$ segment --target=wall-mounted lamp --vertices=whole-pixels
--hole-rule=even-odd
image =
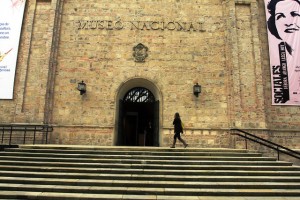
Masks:
[[[80,92],[80,95],[84,95],[82,94],[86,93],[86,83],[85,85],[84,81],[80,82],[79,81],[77,88]]]
[[[193,87],[193,92],[196,97],[198,97],[201,92],[201,84],[200,86],[197,82]]]

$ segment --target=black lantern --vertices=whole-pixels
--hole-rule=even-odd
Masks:
[[[86,83],[85,85],[84,81],[80,82],[79,81],[77,88],[80,92],[80,95],[84,95],[82,94],[86,93]]]
[[[198,97],[201,92],[201,84],[200,86],[197,82],[193,87],[193,92],[196,97]]]

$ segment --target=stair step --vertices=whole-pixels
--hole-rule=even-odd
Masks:
[[[214,166],[218,167],[229,166],[255,167],[267,167],[280,166],[278,167],[287,166],[291,166],[293,163],[285,162],[250,162],[246,161],[240,162],[236,162],[230,161],[232,162],[208,161],[203,161],[193,165],[187,162],[182,162],[176,165],[171,163],[153,162],[146,162],[134,164],[128,163],[83,163],[49,162],[17,161],[9,161],[11,160],[3,161],[0,160],[0,166],[10,165],[29,166],[38,166],[61,167],[66,167],[89,168],[107,167],[122,168],[138,168],[149,169],[153,168],[160,169],[162,165],[164,168],[175,169],[196,169],[202,166]]]
[[[0,174],[3,173],[9,172],[11,173],[21,171],[31,173],[29,172],[50,173],[65,173],[69,172],[72,173],[85,174],[89,173],[106,174],[137,174],[160,175],[204,175],[211,176],[209,175],[228,176],[285,176],[300,176],[300,171],[259,171],[259,168],[255,171],[235,170],[194,170],[180,170],[164,169],[162,165],[160,169],[144,169],[140,168],[140,169],[104,168],[82,169],[74,168],[40,167],[32,167],[24,166],[26,167],[14,166],[0,166],[1,171]]]
[[[158,187],[181,188],[211,188],[226,189],[224,188],[235,189],[237,188],[242,189],[300,189],[300,182],[238,182],[240,183],[232,182],[189,182],[167,181],[129,180],[106,180],[84,179],[74,179],[52,178],[34,178],[12,177],[6,176],[8,177],[0,177],[0,184],[18,184],[31,185],[44,185],[81,186],[92,186],[90,185],[101,187],[99,186],[114,187],[112,186],[119,187]]]
[[[138,173],[144,170],[160,171],[161,170],[165,171],[169,171],[179,173],[183,173],[183,172],[187,173],[191,172],[192,173],[198,173],[198,171],[209,170],[221,170],[225,172],[228,171],[247,171],[249,172],[258,171],[262,172],[267,171],[278,172],[276,171],[290,172],[294,172],[299,173],[300,167],[280,166],[250,166],[228,165],[209,165],[191,166],[193,167],[187,166],[172,166],[172,168],[168,165],[147,165],[147,167],[139,165],[135,167],[131,165],[121,165],[123,166],[115,165],[105,165],[107,166],[100,165],[92,167],[87,167],[83,165],[67,167],[51,166],[47,165],[31,166],[29,162],[28,165],[24,166],[20,165],[21,166],[12,165],[16,163],[15,162],[10,165],[0,165],[0,171],[32,171],[39,172],[37,171],[60,172],[69,172],[86,173],[93,172],[91,173],[98,172],[105,172],[112,171],[121,173],[134,172]]]
[[[35,199],[41,200],[39,199],[48,200],[64,200],[68,199],[81,200],[85,199],[88,200],[146,200],[144,199],[151,200],[183,200],[182,196],[154,195],[144,195],[112,194],[95,194],[73,193],[67,193],[45,192],[31,192],[9,191],[0,191],[0,196],[1,196],[7,199],[18,199],[16,200],[25,199],[30,199],[37,200]],[[292,197],[278,196],[274,197],[266,196],[262,197],[256,196],[248,196],[244,198],[232,196],[191,196],[187,195],[183,199],[191,200],[299,200],[299,197]]]
[[[254,196],[252,195],[267,196],[275,196],[279,195],[292,196],[300,196],[300,190],[298,189],[260,189],[229,189],[220,189],[212,188],[214,189],[206,188],[173,188],[151,187],[110,187],[100,186],[102,187],[94,186],[68,186],[46,185],[17,184],[0,184],[0,191],[24,191],[43,192],[76,193],[99,194],[120,194],[143,195],[178,195],[182,196],[189,195],[194,196],[213,195],[233,195],[233,196],[237,195]]]
[[[226,175],[192,175],[171,175],[139,174],[110,174],[88,173],[79,173],[51,172],[53,173],[45,172],[36,172],[14,171],[4,171],[0,173],[0,177],[8,176],[15,177],[19,177],[52,178],[56,178],[60,177],[66,179],[85,179],[108,180],[151,180],[151,181],[155,180],[174,181],[178,180],[179,181],[217,181],[221,182],[242,181],[254,181],[261,182],[266,181],[271,182],[277,181],[282,182],[300,182],[300,176],[281,176],[275,175],[271,176],[265,175],[258,176],[238,175],[234,176]]]
[[[39,150],[43,151],[48,149],[53,150],[53,149],[61,151],[70,150],[76,150],[95,151],[100,150],[101,152],[120,151],[132,151],[153,152],[203,152],[229,152],[244,153],[248,153],[249,151],[250,150],[242,149],[218,148],[180,148],[158,147],[149,147],[129,146],[131,147],[125,146],[97,146],[75,145],[54,145],[50,144],[46,145],[40,145],[36,144],[38,145],[19,145],[20,150],[21,149],[32,149]]]
[[[244,157],[259,157],[263,154],[259,153],[253,153],[245,152],[244,150],[240,152],[235,152],[227,151],[223,152],[219,151],[199,151],[195,152],[187,151],[132,151],[118,150],[120,151],[112,150],[108,151],[108,150],[103,151],[99,150],[71,150],[49,149],[27,149],[12,148],[8,149],[4,152],[0,152],[0,153],[13,155],[13,153],[22,153],[20,154],[26,153],[30,153],[35,155],[54,154],[62,155],[64,154],[69,155],[76,154],[84,156],[88,156],[99,155],[105,153],[105,155],[137,155],[160,156],[164,156],[168,155],[177,156],[221,156]]]
[[[102,163],[111,163],[134,164],[158,164],[163,165],[171,163],[174,165],[189,165],[218,164],[222,164],[222,165],[226,163],[231,165],[234,164],[242,164],[247,165],[251,163],[258,165],[263,165],[274,164],[276,165],[280,163],[273,162],[273,159],[255,158],[238,159],[234,158],[229,158],[225,159],[221,158],[215,158],[215,161],[213,158],[205,159],[205,158],[197,160],[162,160],[156,159],[158,160],[146,159],[112,159],[108,158],[106,159],[102,158],[86,159],[58,158],[52,157],[54,158],[43,158],[27,157],[23,157],[19,156],[17,157],[13,156],[13,157],[0,156],[0,159],[2,162],[8,160],[8,161],[12,160],[30,162],[36,162],[40,163],[41,162],[64,163],[84,163],[88,164],[95,163],[95,164]]]
[[[229,157],[221,156],[219,157],[215,156],[193,157],[189,156],[184,158],[185,159],[175,156],[122,156],[118,155],[118,156],[107,155],[95,156],[88,158],[83,158],[79,156],[75,158],[71,156],[69,157],[63,157],[55,155],[52,157],[36,157],[32,155],[16,156],[6,156],[0,154],[0,160],[10,160],[29,161],[27,160],[34,161],[38,161],[42,162],[47,161],[72,162],[84,162],[88,163],[103,162],[115,162],[119,161],[126,162],[142,162],[146,160],[150,161],[171,162],[177,162],[181,163],[184,162],[195,163],[203,161],[207,161],[211,160],[218,161],[276,161],[276,159],[271,157]]]
[[[51,171],[55,172],[71,171],[75,171],[79,173],[83,172],[93,172],[110,169],[121,170],[147,170],[145,169],[152,170],[169,170],[173,171],[175,170],[181,172],[208,170],[237,171],[262,171],[260,172],[267,171],[271,171],[275,172],[279,171],[290,172],[294,172],[299,173],[300,167],[298,166],[251,166],[229,165],[201,165],[197,166],[183,165],[141,165],[119,164],[111,164],[107,165],[103,164],[98,164],[89,166],[83,165],[76,165],[76,163],[72,163],[73,165],[69,167],[50,166],[46,163],[42,163],[38,166],[34,165],[30,165],[30,163],[26,163],[26,165],[22,165],[21,162],[10,162],[5,164],[12,164],[10,165],[0,165],[0,170],[12,170],[19,171],[17,170],[30,171]]]
[[[202,199],[208,196],[207,200],[227,196],[232,200],[237,196],[236,200],[245,200],[244,197],[258,197],[254,200],[261,198],[277,200],[288,198],[300,197],[300,166],[294,166],[289,162],[278,161],[274,158],[265,157],[258,153],[245,150],[223,149],[162,148],[144,147],[115,147],[38,145],[21,145],[20,148],[12,148],[0,153],[0,199],[136,199]]]

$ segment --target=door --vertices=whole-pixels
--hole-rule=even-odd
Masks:
[[[154,95],[151,92],[151,91],[145,88],[137,87],[138,88],[133,88],[127,92],[123,99],[124,100],[120,100],[119,113],[118,138],[118,145],[133,146],[159,146],[159,101],[155,101]]]
[[[155,146],[159,146],[159,101],[157,101],[153,103],[153,112],[154,110],[153,119],[153,125],[154,123],[153,127],[156,128],[152,131],[154,132],[153,135],[153,145]]]
[[[116,144],[119,146],[124,144],[124,139],[125,139],[124,137],[123,130],[124,118],[123,120],[124,116],[123,114],[124,112],[124,104],[123,100],[119,100],[119,112],[118,129],[117,140]]]
[[[124,140],[125,138],[124,144],[127,146],[137,146],[138,142],[138,121],[139,123],[138,117],[138,113],[134,112],[127,112],[124,119]]]

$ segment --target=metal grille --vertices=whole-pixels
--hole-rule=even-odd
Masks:
[[[124,102],[129,102],[142,103],[151,102],[155,102],[155,98],[154,96],[148,89],[140,87],[137,87],[132,89],[125,95]]]

